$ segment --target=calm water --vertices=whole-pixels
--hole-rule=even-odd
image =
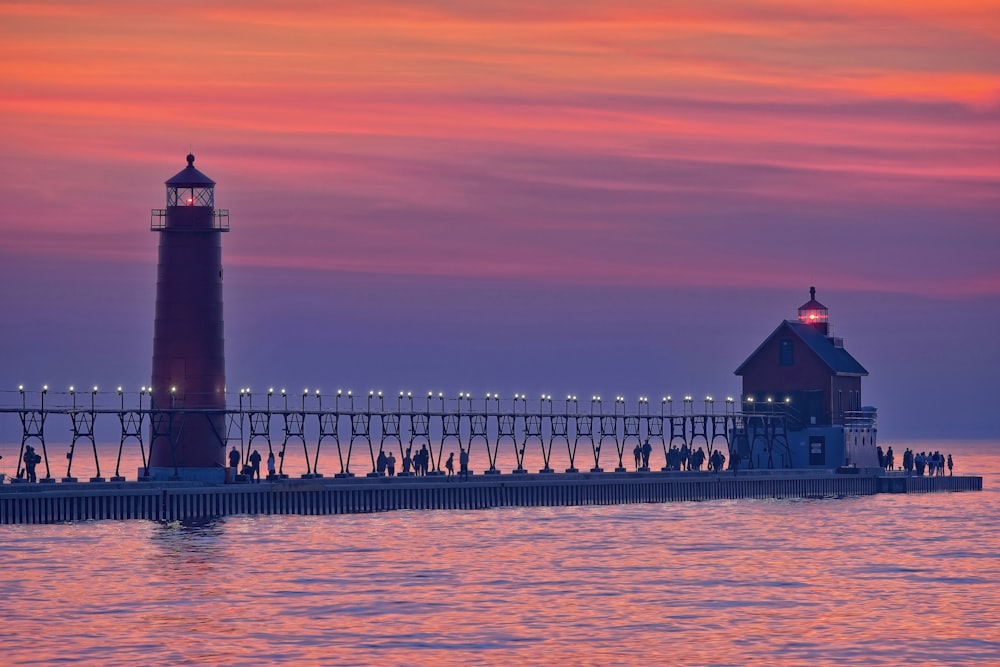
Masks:
[[[800,501],[752,501],[457,512],[401,512],[358,516],[232,518],[195,526],[103,522],[71,525],[0,527],[0,596],[3,600],[1,660],[4,665],[92,664],[97,665],[615,665],[1000,665],[1000,444],[937,444],[933,446],[955,453],[958,471],[983,473],[985,492]]]

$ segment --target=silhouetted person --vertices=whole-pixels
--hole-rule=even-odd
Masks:
[[[428,474],[430,461],[429,458],[429,452],[426,444],[423,444],[419,453],[421,461],[421,465],[422,475],[426,476]]]
[[[407,475],[409,475],[413,462],[411,455],[411,449],[409,446],[406,450],[402,459],[402,472]]]
[[[715,450],[712,454],[709,460],[709,469],[719,474],[723,470],[725,462],[725,457],[721,452],[721,450]]]
[[[275,457],[273,451],[269,451],[269,453],[267,461],[268,479],[273,479],[276,475]]]
[[[642,450],[640,445],[641,444],[637,443],[634,448],[633,452],[634,456],[636,471],[640,468],[641,462],[640,464]]]
[[[454,472],[453,467],[454,469],[454,453],[450,452],[447,460],[445,465],[446,465],[447,472],[448,478],[452,476]]]
[[[390,477],[395,475],[395,468],[396,460],[393,454],[390,452],[386,459],[386,467],[387,473]]]
[[[460,457],[459,461],[460,467],[460,472],[463,477],[468,477],[469,473],[469,455],[468,451],[460,447]]]
[[[891,471],[894,469],[894,454],[891,445],[887,450],[885,456],[885,466],[886,470]]]
[[[260,479],[260,465],[262,458],[259,452],[255,448],[249,458],[251,466],[251,479],[256,479],[259,483]]]
[[[648,439],[644,443],[642,447],[641,453],[642,457],[642,467],[648,470],[649,466],[649,462],[652,450],[652,447]]]
[[[386,470],[387,464],[386,457],[384,451],[380,450],[378,456],[376,460],[376,472],[380,474],[384,474]]]
[[[949,453],[947,456],[947,464],[949,475],[949,476],[953,475],[953,459],[951,454]]]
[[[230,481],[236,481],[240,459],[240,454],[234,445],[228,456],[231,473]]]
[[[25,466],[25,475],[28,482],[33,483],[37,482],[36,465],[41,461],[41,457],[36,452],[32,446],[28,445],[25,450],[23,457],[23,459]]]

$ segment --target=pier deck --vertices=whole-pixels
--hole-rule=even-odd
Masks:
[[[506,475],[475,475],[465,478],[436,476],[420,477],[333,478],[293,479],[217,485],[182,482],[146,482],[26,484],[0,484],[0,524],[37,524],[100,520],[138,519],[168,522],[237,515],[319,515],[364,513],[398,510],[482,509],[508,507],[597,505],[741,499],[818,498],[873,495],[879,493],[916,493],[983,490],[981,476],[952,476],[924,477],[889,474],[844,474],[791,470],[726,473],[688,472],[571,473]]]

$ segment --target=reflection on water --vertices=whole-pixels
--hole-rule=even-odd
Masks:
[[[187,525],[134,522],[0,527],[0,594],[4,599],[4,664],[49,664],[72,657],[93,665],[182,664],[248,665],[525,664],[873,665],[930,664],[969,665],[1000,664],[1000,564],[995,537],[1000,524],[1000,456],[987,448],[962,450],[962,462],[987,472],[983,493],[782,501],[731,501],[566,508],[535,508],[318,517],[238,517]]]

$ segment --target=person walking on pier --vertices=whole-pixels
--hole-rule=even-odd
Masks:
[[[460,446],[460,456],[459,460],[461,477],[468,478],[469,474],[469,452]]]
[[[249,458],[251,466],[251,480],[260,481],[260,465],[262,458],[259,452],[255,448]]]
[[[407,447],[402,459],[402,473],[407,476],[409,476],[411,468],[413,462],[411,454],[411,447]]]
[[[230,472],[230,482],[235,482],[238,472],[238,468],[240,460],[240,454],[234,444],[228,456]]]
[[[269,451],[269,453],[267,461],[268,479],[274,479],[276,475],[275,458],[273,451]]]
[[[891,472],[894,468],[894,455],[893,450],[891,446],[889,446],[885,454],[885,469]]]
[[[642,465],[643,469],[648,470],[649,468],[649,464],[652,448],[648,438],[647,438],[642,446],[641,453],[642,461]]]
[[[419,451],[421,475],[426,476],[429,470],[429,452],[426,444],[424,444]]]
[[[23,457],[25,468],[25,475],[29,483],[33,483],[37,482],[36,465],[41,461],[41,457],[36,452],[32,445],[27,445]]]
[[[454,470],[454,452],[450,452],[446,464],[447,474],[449,478],[453,476]]]
[[[641,463],[640,462],[642,453],[642,449],[639,443],[636,443],[633,451],[635,463],[635,468],[637,472],[640,467]]]
[[[387,473],[389,477],[395,476],[395,471],[396,459],[391,451],[386,458],[386,465]]]
[[[689,464],[690,469],[699,472],[706,459],[706,455],[703,448],[701,446],[690,455]]]
[[[953,475],[953,459],[951,454],[949,453],[947,456],[947,463],[949,477]]]
[[[709,469],[714,472],[719,473],[723,470],[725,462],[725,457],[720,450],[716,449],[709,458]]]

